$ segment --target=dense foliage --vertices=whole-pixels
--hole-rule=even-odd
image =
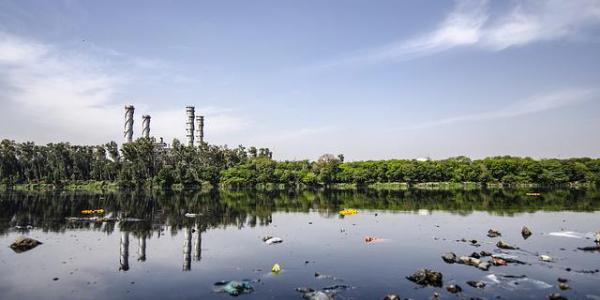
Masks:
[[[123,185],[151,184],[166,187],[176,184],[184,186],[194,186],[205,182],[237,187],[270,184],[318,186],[337,184],[406,183],[411,184],[433,182],[468,182],[510,184],[534,183],[544,185],[555,185],[573,183],[600,183],[600,159],[585,158],[536,160],[529,158],[503,156],[474,160],[464,157],[459,157],[440,160],[391,160],[344,162],[343,155],[324,154],[316,161],[272,161],[272,154],[267,148],[243,147],[233,148],[204,144],[198,147],[185,146],[175,139],[169,148],[159,145],[152,139],[139,139],[132,143],[124,144],[120,150],[115,142],[94,146],[78,146],[67,143],[48,144],[44,146],[4,140],[0,143],[0,183],[11,185],[21,183],[62,183],[70,181],[101,181],[118,182]]]

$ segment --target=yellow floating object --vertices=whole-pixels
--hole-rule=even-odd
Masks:
[[[279,273],[281,270],[281,268],[279,264],[275,263],[273,266],[271,271],[274,273]]]
[[[82,210],[81,213],[84,214],[100,214],[104,213],[104,209],[99,209],[93,210],[89,209],[87,210]]]
[[[345,209],[341,211],[340,210],[339,214],[344,216],[353,215],[357,214],[358,212],[358,210],[354,209]]]

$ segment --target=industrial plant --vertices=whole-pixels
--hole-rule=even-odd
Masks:
[[[204,115],[195,116],[195,106],[186,106],[186,144],[189,146],[201,146],[204,142]],[[135,109],[133,105],[126,105],[124,108],[124,143],[131,143],[133,140],[134,113]],[[150,138],[150,125],[151,115],[142,115],[142,132],[141,137],[146,138]],[[163,137],[159,137],[159,144],[163,147],[168,147],[164,142]]]

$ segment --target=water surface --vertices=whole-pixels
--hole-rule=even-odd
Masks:
[[[275,192],[226,191],[206,193],[128,193],[97,195],[70,193],[4,193],[0,198],[0,299],[230,299],[230,295],[214,292],[213,283],[222,280],[252,279],[255,291],[239,297],[250,299],[301,299],[302,295],[294,290],[299,287],[323,288],[334,285],[348,286],[336,295],[336,299],[380,299],[390,293],[413,299],[430,298],[436,291],[443,298],[455,298],[445,288],[421,287],[404,278],[420,268],[429,268],[443,273],[444,285],[459,284],[463,290],[459,297],[545,299],[551,293],[559,292],[570,299],[599,299],[600,259],[600,253],[579,251],[577,247],[592,246],[591,233],[600,230],[600,193],[595,190],[546,190],[540,198],[527,196],[526,191],[512,190],[478,191],[411,191]],[[523,265],[512,264],[483,271],[471,266],[444,263],[440,256],[448,250],[462,256],[483,250],[498,253],[495,243],[500,239],[485,236],[490,227],[502,232],[502,240],[517,245],[521,249],[502,251],[527,263]],[[23,253],[16,253],[7,246],[20,234],[43,241],[42,245]],[[120,219],[115,222],[93,222],[69,221],[68,217],[86,217],[81,210],[98,208],[106,210],[104,216]],[[261,238],[267,235],[282,237],[284,243],[267,246]],[[483,280],[489,283],[484,289],[476,289],[465,284],[469,280]],[[549,232],[574,231],[580,238],[552,236]],[[357,208],[358,215],[342,217],[337,212],[344,208]],[[568,279],[571,290],[561,291],[557,287],[559,277]],[[525,241],[520,233],[523,224],[532,229],[533,235]],[[538,254],[552,255],[554,262],[539,262]],[[279,263],[283,270],[278,275],[269,272],[274,263]],[[363,239],[368,236],[380,237],[382,241],[368,244]],[[526,275],[526,279],[503,279],[502,275]],[[478,240],[479,247],[459,240]],[[202,214],[196,218],[185,217],[186,213]]]

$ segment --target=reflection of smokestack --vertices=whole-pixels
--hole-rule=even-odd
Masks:
[[[146,236],[144,235],[138,239],[138,261],[146,261]]]
[[[195,114],[194,110],[195,110],[193,106],[187,106],[186,109],[187,118],[186,127],[186,135],[188,143],[188,146],[193,146],[194,144],[194,118]]]
[[[148,115],[143,115],[142,118],[142,137],[147,138],[151,137],[150,136],[150,121],[151,117]]]
[[[198,145],[199,146],[203,144],[204,142],[204,116],[197,116],[196,119],[196,142]]]
[[[200,227],[197,227],[197,234],[194,241],[194,260],[196,261],[200,261],[201,257],[201,252],[202,236],[202,232],[200,229]]]
[[[122,232],[121,234],[120,247],[120,266],[119,270],[121,270],[125,271],[129,270],[128,256],[129,254],[129,232]]]
[[[124,133],[125,143],[130,143],[132,142],[133,132],[133,124],[134,106],[130,105],[126,105],[128,106],[125,106],[125,112],[124,119],[125,117],[124,129]]]
[[[184,244],[184,250],[183,248],[184,256],[184,260],[183,271],[189,271],[191,268],[191,253],[192,239],[191,241],[192,235],[192,229],[190,228],[186,228],[184,236],[185,237]]]

